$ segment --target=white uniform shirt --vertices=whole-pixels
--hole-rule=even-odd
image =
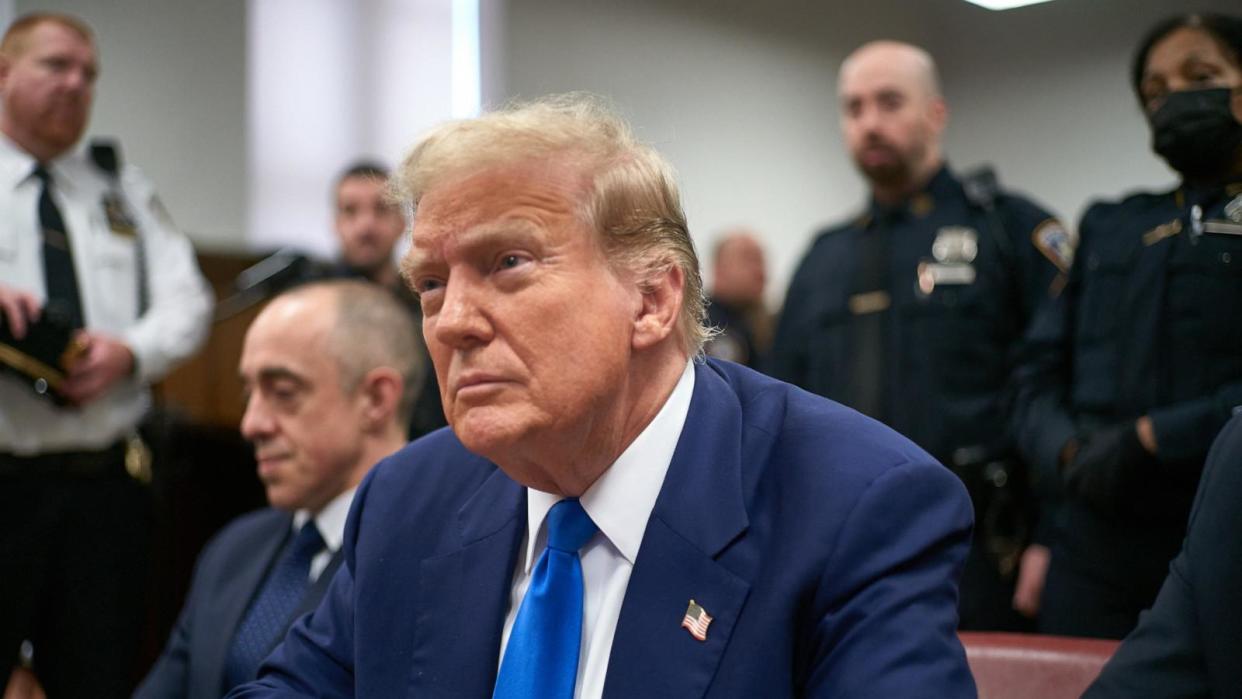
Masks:
[[[106,447],[128,433],[139,421],[151,402],[147,386],[195,351],[206,336],[212,304],[211,292],[198,269],[190,243],[168,220],[149,182],[131,166],[120,172],[120,191],[143,239],[149,294],[149,309],[138,319],[137,238],[112,231],[101,201],[110,188],[109,179],[79,150],[50,162],[52,194],[68,230],[86,327],[117,336],[130,347],[136,362],[135,375],[119,382],[97,400],[80,409],[63,409],[34,394],[30,387],[12,375],[0,375],[0,452],[28,454],[68,450],[91,450]],[[37,161],[0,134],[0,284],[32,294],[42,304],[46,299],[41,232],[37,214],[41,183],[32,173]]]
[[[580,699],[595,699],[602,696],[613,638],[627,587],[648,521],[663,483],[688,413],[695,380],[693,362],[688,362],[679,382],[657,415],[623,453],[580,498],[581,505],[600,530],[580,551],[584,584],[582,637],[575,695]],[[519,556],[502,637],[501,660],[535,564],[546,547],[547,533],[544,522],[551,507],[562,497],[528,488],[528,523],[524,556]]]

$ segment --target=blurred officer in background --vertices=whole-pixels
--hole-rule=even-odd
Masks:
[[[87,125],[99,66],[91,29],[76,17],[38,12],[15,20],[0,43],[0,179],[0,316],[6,336],[4,358],[19,372],[33,367],[16,346],[62,333],[73,341],[41,364],[58,366],[33,383],[8,374],[0,376],[0,655],[0,679],[19,661],[31,667],[51,697],[127,697],[145,613],[143,594],[148,565],[150,504],[148,488],[138,479],[150,468],[135,430],[151,404],[148,386],[197,349],[206,333],[212,301],[188,240],[173,225],[145,177],[121,164],[115,148],[74,149]]]
[[[766,267],[764,253],[755,235],[746,229],[737,229],[725,232],[714,248],[713,261],[712,289],[709,295],[708,320],[712,326],[720,329],[720,333],[708,340],[704,347],[705,353],[710,356],[737,362],[753,368],[759,368],[762,357],[770,345],[772,320],[764,303],[764,292],[766,284]]]
[[[1012,609],[1013,582],[1031,529],[1022,470],[1006,437],[1013,361],[1018,343],[1037,304],[1059,291],[1071,259],[1071,242],[1062,226],[1048,212],[1026,199],[998,191],[993,177],[981,176],[965,181],[946,167],[940,141],[949,116],[931,56],[916,46],[881,40],[860,47],[842,65],[838,83],[842,127],[849,150],[871,190],[871,201],[863,215],[819,234],[794,275],[778,327],[770,368],[774,375],[855,408],[896,428],[956,471],[968,485],[976,506],[976,538],[962,581],[961,626],[970,629],[1020,628],[1025,622]]]
[[[1150,606],[1181,543],[1190,505],[1210,443],[1242,399],[1242,19],[1217,15],[1186,15],[1162,22],[1144,38],[1133,62],[1132,83],[1152,131],[1152,148],[1181,176],[1180,186],[1168,192],[1135,194],[1115,203],[1096,203],[1087,210],[1080,225],[1080,244],[1065,292],[1039,315],[1031,330],[1031,354],[1023,360],[1017,418],[1020,445],[1042,487],[1060,498],[1040,628],[1050,633],[1121,638],[1134,627],[1140,610]]]
[[[348,167],[338,178],[334,194],[334,231],[339,244],[339,259],[329,276],[363,278],[386,288],[402,302],[412,315],[417,332],[416,342],[423,366],[430,367],[430,361],[421,332],[422,313],[417,299],[400,278],[395,261],[395,252],[406,225],[405,217],[397,204],[391,200],[388,190],[389,170],[376,162],[361,161]],[[406,388],[415,392],[416,398],[410,424],[410,437],[415,438],[446,425],[435,374],[430,370],[422,372],[417,384]]]

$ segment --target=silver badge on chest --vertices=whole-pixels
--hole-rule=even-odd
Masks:
[[[946,226],[939,229],[932,245],[932,255],[936,262],[948,264],[972,263],[978,254],[978,234],[975,229],[963,226]]]
[[[923,295],[930,295],[937,286],[952,285],[969,285],[975,281],[976,271],[972,264],[978,253],[978,234],[975,229],[963,226],[946,226],[939,229],[933,242],[931,250],[933,259],[920,262],[917,269],[917,288]]]

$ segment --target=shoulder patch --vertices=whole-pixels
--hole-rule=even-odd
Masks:
[[[1039,251],[1063,272],[1068,272],[1072,264],[1076,243],[1074,238],[1059,221],[1053,218],[1049,218],[1037,226],[1031,234],[1032,242]]]

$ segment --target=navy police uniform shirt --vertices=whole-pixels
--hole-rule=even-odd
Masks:
[[[1003,448],[1013,364],[1025,326],[1042,300],[1061,291],[1072,256],[1072,241],[1062,226],[1044,209],[1024,198],[1003,193],[980,203],[968,197],[961,181],[947,168],[942,168],[921,192],[896,208],[874,204],[862,217],[819,234],[796,272],[785,300],[769,367],[774,376],[864,411],[894,427],[947,464],[971,462],[981,456],[977,452]]]
[[[1088,209],[1081,222],[1081,241],[1065,293],[1044,311],[1031,330],[1031,353],[1020,368],[1022,389],[1017,417],[1021,448],[1045,479],[1055,480],[1058,453],[1067,440],[1083,432],[1150,416],[1157,440],[1159,467],[1135,494],[1145,500],[1130,509],[1182,527],[1209,444],[1234,411],[1242,408],[1242,181],[1207,189],[1183,188],[1166,193],[1133,195],[1117,203],[1096,203]]]

